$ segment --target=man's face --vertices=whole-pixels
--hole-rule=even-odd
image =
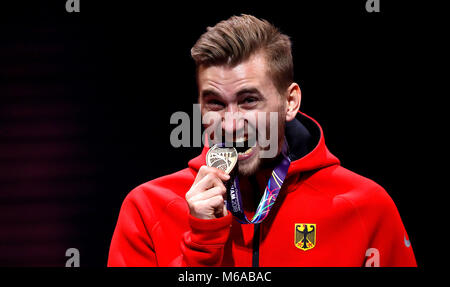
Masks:
[[[239,174],[247,176],[253,174],[263,165],[270,162],[274,159],[261,157],[262,152],[276,148],[273,158],[280,153],[284,137],[285,115],[285,97],[280,95],[267,71],[267,64],[263,54],[259,53],[252,56],[247,60],[235,66],[231,67],[225,65],[205,67],[200,66],[198,72],[199,100],[203,117],[207,113],[219,120],[212,123],[214,130],[220,131],[226,142],[232,141],[237,148],[239,155],[238,160]],[[275,119],[270,117],[271,112],[277,113]],[[212,130],[210,124],[204,127]],[[266,144],[262,144],[264,136]],[[270,138],[270,145],[266,143]]]

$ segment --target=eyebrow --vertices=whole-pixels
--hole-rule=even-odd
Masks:
[[[256,88],[245,88],[241,90],[237,93],[237,97],[239,97],[245,94],[254,94],[260,97],[264,97],[263,96],[260,91]]]
[[[254,94],[260,97],[264,97],[263,96],[260,91],[256,88],[245,88],[241,90],[239,90],[236,94],[236,96],[239,97],[246,94]],[[201,97],[204,98],[210,96],[217,97],[221,97],[221,95],[215,91],[211,89],[206,89],[201,92]]]
[[[220,94],[214,91],[215,90],[207,89],[206,89],[201,92],[201,97],[204,98],[210,96],[220,97]]]

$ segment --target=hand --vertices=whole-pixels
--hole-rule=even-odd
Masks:
[[[227,215],[227,209],[224,203],[224,197],[226,193],[226,188],[223,182],[230,179],[230,176],[223,171],[214,167],[209,167],[205,165],[200,168],[192,186],[185,196],[192,216],[202,219],[212,219],[222,217]]]

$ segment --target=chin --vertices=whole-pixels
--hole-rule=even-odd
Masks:
[[[261,159],[259,155],[259,146],[256,145],[253,149],[253,151],[249,158],[242,159],[238,159],[238,171],[239,175],[244,176],[250,176],[255,174],[259,169],[261,165]]]
[[[244,176],[249,176],[253,175],[258,171],[261,164],[260,158],[258,156],[254,156],[254,158],[250,159],[249,162],[241,163],[238,162],[238,171],[239,175]]]
[[[278,161],[281,151],[280,147],[277,154],[274,158],[261,158],[259,154],[260,150],[259,146],[257,150],[250,158],[243,160],[238,160],[238,174],[242,176],[251,176],[256,174],[259,170],[267,168],[274,168]],[[281,147],[282,143],[278,145]]]

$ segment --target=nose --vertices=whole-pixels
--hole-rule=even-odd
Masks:
[[[244,116],[235,105],[229,105],[225,113],[222,118],[222,129],[224,133],[225,136],[232,139],[236,137],[239,137],[244,130]]]

